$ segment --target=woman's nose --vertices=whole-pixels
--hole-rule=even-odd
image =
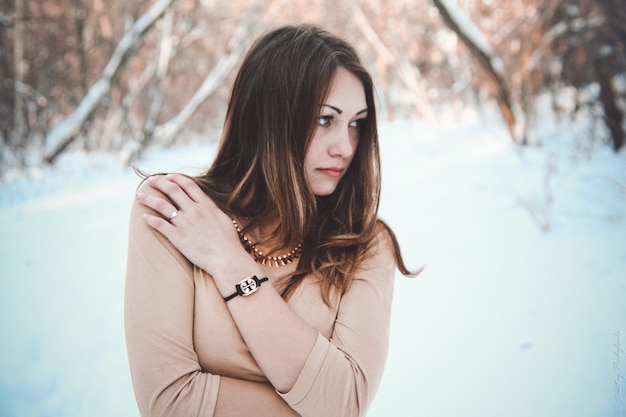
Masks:
[[[329,145],[329,154],[334,157],[340,157],[344,158],[349,157],[353,154],[354,150],[354,145],[356,142],[351,136],[353,135],[349,127],[344,129],[338,129],[336,133],[332,137],[331,142]]]

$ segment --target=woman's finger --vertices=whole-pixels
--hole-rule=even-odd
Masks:
[[[146,207],[150,208],[160,214],[164,218],[168,220],[172,218],[178,215],[172,213],[177,212],[177,208],[172,204],[164,199],[163,198],[147,194],[143,192],[137,192],[136,197],[139,202]]]
[[[163,218],[148,213],[144,213],[143,218],[146,224],[159,232],[171,241],[175,230],[174,231],[175,226]]]
[[[164,194],[173,204],[176,208],[181,209],[185,207],[189,203],[193,201],[179,185],[162,175],[158,176],[152,176],[147,179],[148,185]]]
[[[178,174],[168,174],[164,177],[168,180],[178,185],[186,194],[193,202],[199,203],[207,199],[206,195],[198,185],[197,183],[190,178],[184,175]]]

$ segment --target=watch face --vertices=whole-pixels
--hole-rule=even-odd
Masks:
[[[246,296],[251,294],[253,293],[258,289],[258,285],[256,280],[251,277],[245,279],[240,282],[237,286],[242,296]]]

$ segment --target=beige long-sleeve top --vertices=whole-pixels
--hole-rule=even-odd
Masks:
[[[146,209],[135,203],[131,213],[125,294],[125,327],[127,348],[135,395],[142,416],[209,417],[213,415],[220,391],[220,376],[268,383],[241,337],[225,303],[209,274],[192,264],[164,237],[143,223],[141,213]],[[288,302],[293,311],[318,332],[318,338],[293,388],[287,393],[277,393],[301,416],[363,416],[375,394],[381,379],[387,354],[390,315],[395,266],[387,234],[380,233],[367,261],[358,274],[348,292],[332,297],[332,307],[328,307],[321,299],[319,285],[311,278],[306,278]]]

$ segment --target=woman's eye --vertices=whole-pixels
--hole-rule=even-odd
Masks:
[[[317,119],[318,124],[322,126],[330,126],[333,116],[322,116]]]
[[[350,122],[349,126],[355,128],[360,128],[364,120],[365,119],[358,119]]]

